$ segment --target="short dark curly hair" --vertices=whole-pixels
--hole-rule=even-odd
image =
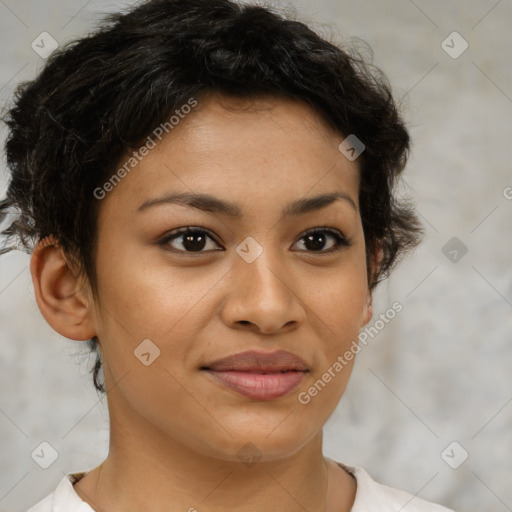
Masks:
[[[368,274],[370,289],[387,276],[401,254],[417,244],[422,230],[410,204],[396,199],[394,189],[408,157],[410,140],[386,76],[352,45],[344,48],[325,39],[297,19],[270,6],[238,4],[231,0],[149,0],[128,11],[107,16],[94,33],[70,42],[53,53],[35,80],[19,84],[13,104],[2,117],[9,129],[5,147],[11,177],[6,196],[0,203],[0,215],[15,209],[17,216],[3,232],[6,242],[3,252],[15,247],[31,252],[37,241],[52,235],[97,292],[95,266],[98,201],[93,191],[110,177],[126,149],[138,149],[152,131],[192,97],[199,98],[213,92],[240,98],[267,96],[299,100],[310,106],[332,127],[344,136],[355,134],[366,146],[358,160],[360,172],[360,210],[366,245],[367,269],[379,250],[382,258],[377,272]],[[97,357],[92,371],[96,390],[106,392],[98,377],[102,364],[96,337],[87,343]]]

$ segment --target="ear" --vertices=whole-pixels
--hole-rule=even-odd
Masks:
[[[378,274],[380,267],[384,254],[380,243],[379,243],[374,253],[370,256],[369,261],[369,274],[370,280],[373,280],[376,275]],[[372,291],[370,290],[370,286],[368,286],[365,308],[363,315],[362,326],[366,325],[371,319],[373,315]]]
[[[40,241],[36,246],[31,257],[30,268],[37,304],[44,318],[52,328],[64,337],[74,340],[87,340],[96,335],[92,312],[93,301],[88,283],[84,284],[78,276],[78,272],[72,268],[62,249],[51,235]]]
[[[369,288],[367,292],[366,302],[365,304],[363,313],[362,318],[361,328],[367,324],[371,319],[373,315],[373,311],[372,294]]]

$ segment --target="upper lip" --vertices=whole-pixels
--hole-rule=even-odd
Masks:
[[[202,366],[201,369],[217,371],[224,371],[269,372],[296,371],[307,371],[309,370],[304,360],[288,351],[280,350],[269,353],[254,351],[251,350],[218,359]]]

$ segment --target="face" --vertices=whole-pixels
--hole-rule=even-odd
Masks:
[[[211,457],[236,461],[238,451],[248,443],[257,447],[263,459],[277,460],[295,452],[318,434],[336,406],[346,387],[353,361],[348,361],[341,371],[332,371],[333,365],[348,350],[371,315],[363,232],[358,206],[359,176],[357,164],[346,159],[337,148],[344,137],[332,131],[308,106],[291,101],[268,99],[244,101],[213,96],[203,100],[102,200],[99,211],[97,265],[98,295],[94,308],[94,325],[101,344],[107,388],[115,386],[109,393],[109,408],[124,417],[113,421],[150,426],[190,448]],[[213,361],[250,350],[270,356],[278,350],[288,352],[304,361],[307,371],[290,370],[262,376],[208,371]],[[320,379],[325,384],[309,394],[308,390]],[[338,194],[326,200],[309,201],[326,194]],[[215,201],[198,200],[198,195],[210,195]],[[185,194],[195,194],[193,205]],[[321,378],[331,368],[331,379]],[[180,201],[170,199],[182,193]]]

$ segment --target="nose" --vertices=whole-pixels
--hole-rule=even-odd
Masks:
[[[304,321],[305,315],[304,303],[299,295],[299,284],[290,271],[286,271],[283,259],[270,254],[270,250],[265,250],[253,263],[248,263],[239,257],[235,256],[232,270],[228,275],[229,283],[227,295],[222,307],[221,314],[224,323],[231,328],[251,331],[264,334],[271,334],[285,332],[295,329]]]

